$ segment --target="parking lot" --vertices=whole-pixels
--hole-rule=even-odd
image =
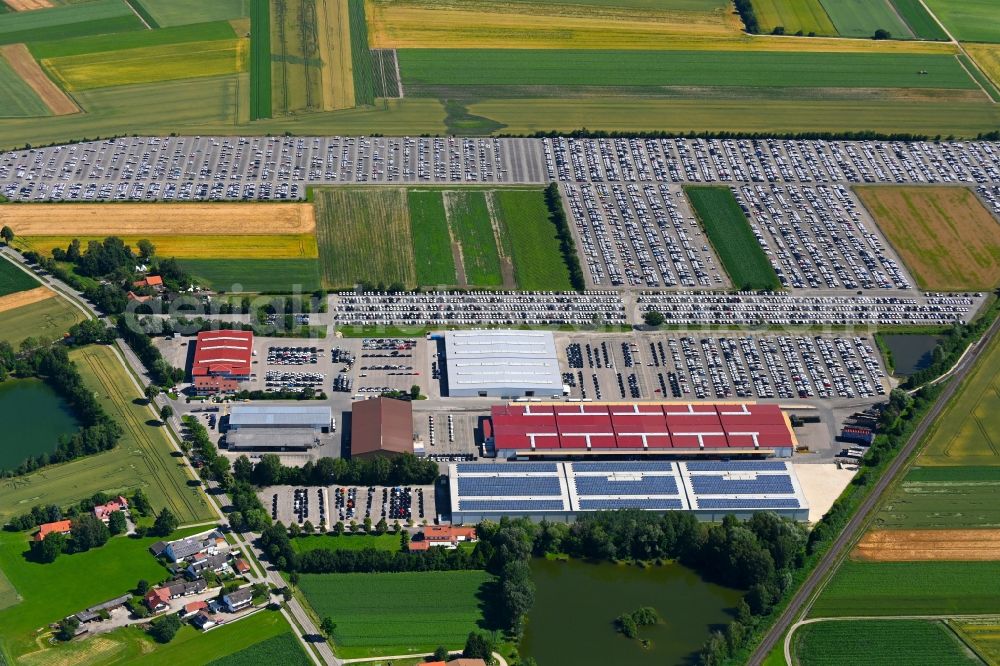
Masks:
[[[376,524],[383,517],[390,527],[397,521],[403,526],[409,521],[416,525],[436,522],[436,508],[434,486],[393,487],[371,486],[334,486],[323,487],[271,486],[259,492],[258,496],[273,519],[288,525],[294,523],[301,526],[308,520],[319,530],[322,523],[329,532],[338,521],[348,525],[353,521],[362,526],[366,517]]]
[[[629,400],[816,399],[876,399],[887,394],[889,387],[874,340],[865,336],[754,334],[635,333],[627,335],[599,335],[559,334],[557,344],[565,383],[570,385],[572,398],[610,401]]]

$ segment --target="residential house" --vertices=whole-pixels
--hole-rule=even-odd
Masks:
[[[151,589],[145,594],[144,601],[151,612],[161,612],[167,609],[171,600],[204,592],[207,588],[207,583],[203,578],[192,581],[174,581]]]
[[[162,552],[170,561],[175,562],[185,561],[198,553],[205,553],[209,555],[214,555],[224,550],[228,552],[228,544],[220,531],[214,530],[206,533],[167,543]]]
[[[164,289],[163,281],[161,276],[153,275],[148,275],[144,279],[133,282],[133,286],[137,288],[151,288],[159,292]]]
[[[181,617],[185,619],[208,608],[208,604],[204,601],[196,601],[186,604],[184,607]]]
[[[213,627],[218,623],[204,610],[197,613],[191,620],[192,625],[201,630],[206,630]]]
[[[237,612],[251,605],[253,593],[251,587],[246,587],[237,590],[227,595],[223,596],[222,600],[226,610],[232,613]]]
[[[218,553],[214,555],[207,555],[204,553],[196,553],[190,560],[184,574],[189,578],[193,580],[203,575],[207,570],[217,574],[225,572],[230,568],[228,563],[229,557],[228,553]]]
[[[170,593],[166,587],[155,587],[148,590],[144,597],[144,602],[147,607],[152,613],[156,613],[164,611],[169,608]]]
[[[234,561],[233,567],[237,575],[243,576],[251,573],[251,568],[247,561],[241,558]]]
[[[70,534],[72,524],[70,520],[62,520],[39,525],[39,531],[34,538],[35,541],[43,541],[49,534],[56,533],[66,535]]]
[[[116,511],[121,511],[128,514],[128,503],[125,497],[119,495],[117,498],[110,501],[103,505],[95,506],[93,510],[95,517],[107,524],[110,520],[110,515]]]
[[[409,545],[409,551],[424,551],[433,546],[441,546],[452,549],[457,548],[460,543],[478,541],[474,527],[452,526],[425,526],[423,533],[416,535]]]

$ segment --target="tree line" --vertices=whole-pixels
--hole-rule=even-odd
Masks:
[[[369,459],[357,458],[348,459],[324,457],[314,461],[307,461],[302,467],[284,466],[277,454],[263,454],[255,465],[244,454],[233,463],[233,474],[237,480],[252,483],[258,486],[287,485],[312,486],[347,485],[360,486],[389,486],[428,485],[434,483],[440,474],[436,462],[418,458],[408,452],[390,459],[378,456]]]
[[[162,355],[160,351],[152,342],[150,338],[142,329],[134,315],[127,313],[118,317],[116,327],[119,335],[123,340],[136,354],[148,372],[152,380],[158,385],[165,388],[173,387],[177,382],[183,381],[185,373],[183,369],[171,366]]]
[[[27,458],[17,469],[3,471],[5,476],[26,474],[50,464],[60,463],[113,448],[123,433],[122,428],[104,410],[93,394],[84,384],[81,376],[69,358],[66,347],[61,345],[33,349],[22,343],[20,353],[16,353],[8,342],[0,342],[0,381],[12,374],[18,377],[39,377],[55,390],[66,402],[81,426],[74,434],[60,437],[55,451]]]
[[[544,197],[546,205],[549,211],[549,218],[555,227],[560,246],[560,251],[569,273],[570,282],[574,290],[583,291],[586,287],[584,276],[576,249],[575,243],[569,223],[566,217],[557,183],[552,183],[546,187]]]

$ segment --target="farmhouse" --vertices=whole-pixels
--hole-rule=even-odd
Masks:
[[[103,505],[95,506],[93,510],[95,517],[101,520],[106,524],[110,521],[110,515],[116,511],[121,511],[127,514],[128,510],[128,502],[123,496],[119,496],[115,499],[110,501]]]
[[[452,549],[457,547],[460,543],[478,541],[474,527],[443,525],[428,525],[421,534],[415,535],[409,546],[410,551],[421,551],[426,550],[433,546],[440,546]]]
[[[90,622],[99,619],[101,611],[109,612],[126,605],[131,598],[131,595],[127,594],[90,607],[85,610],[75,614],[76,619],[82,623]]]
[[[249,331],[203,331],[198,334],[191,373],[197,394],[206,395],[232,389],[232,384],[220,382],[206,382],[203,378],[225,379],[234,382],[244,381],[250,379],[253,350],[253,333]]]
[[[212,556],[224,550],[228,550],[228,544],[222,534],[216,530],[205,533],[170,542],[156,542],[149,548],[156,557],[163,555],[173,562],[184,561],[199,553],[206,553]]]
[[[447,395],[453,397],[499,397],[562,396],[564,389],[553,334],[545,331],[479,330],[475,331],[449,331],[444,334]]]
[[[158,291],[162,291],[164,287],[162,279],[160,276],[152,275],[137,281],[133,282],[133,286],[137,288],[150,288]]]
[[[185,570],[185,575],[190,579],[196,579],[206,571],[210,571],[217,574],[225,571],[229,569],[229,557],[228,553],[219,553],[212,555],[207,555],[204,553],[197,553],[192,557]]]
[[[322,405],[307,406],[273,405],[260,406],[252,405],[236,405],[230,412],[225,442],[230,450],[285,450],[313,448],[320,445],[320,435],[331,431],[333,419],[331,407]]]
[[[207,582],[200,578],[193,581],[176,581],[149,589],[143,599],[151,612],[161,612],[169,608],[169,601],[185,596],[189,596],[203,592],[208,588]]]
[[[414,452],[412,410],[410,402],[386,398],[369,399],[352,403],[351,436],[351,457],[393,456]]]
[[[56,533],[67,535],[71,532],[71,520],[62,520],[39,525],[39,530],[33,539],[36,541],[43,541],[49,534]]]

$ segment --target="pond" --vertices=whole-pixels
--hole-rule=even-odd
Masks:
[[[48,385],[37,379],[9,380],[0,383],[0,421],[3,425],[4,435],[0,442],[0,470],[16,469],[26,458],[55,451],[60,435],[70,435],[78,429],[78,423],[65,401]]]
[[[697,653],[714,628],[721,628],[733,619],[731,613],[741,596],[741,592],[706,582],[688,568],[675,564],[646,568],[605,563],[593,564],[580,561],[555,561],[536,559],[531,565],[536,594],[521,646],[521,654],[535,658],[540,666],[606,666],[613,664],[632,666],[654,665],[663,666],[693,663]],[[614,619],[621,614],[634,611],[643,606],[654,606],[661,618],[661,624],[640,629],[639,638],[651,641],[646,649],[639,640],[626,638],[615,630]]]
[[[932,354],[934,349],[941,340],[941,336],[929,335],[894,334],[882,336],[883,341],[892,353],[895,375],[906,376],[929,366],[933,359]]]

